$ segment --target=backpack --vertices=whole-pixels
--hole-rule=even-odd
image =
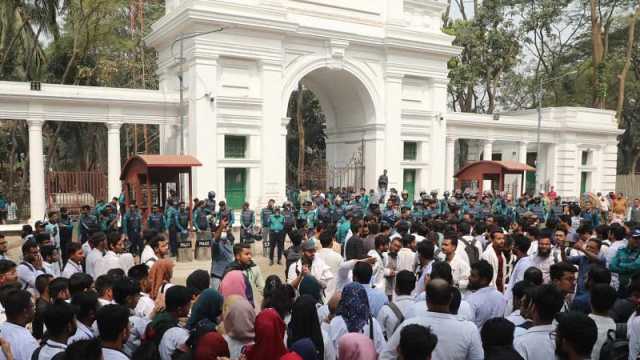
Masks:
[[[465,246],[464,250],[468,257],[469,261],[469,265],[473,265],[479,261],[480,259],[480,254],[478,249],[475,245],[476,239],[474,239],[470,242],[462,238],[459,239]]]
[[[405,320],[405,318],[401,311],[395,303],[391,302],[387,304],[392,311],[396,317],[398,321],[397,322],[393,329],[392,334],[396,330],[399,325]],[[387,335],[390,339],[391,334],[387,334]]]
[[[609,330],[607,334],[607,338],[601,349],[600,354],[600,359],[617,360],[626,360],[629,356],[629,342],[627,338],[627,323],[616,323],[616,330]]]
[[[38,360],[39,358],[40,353],[42,349],[45,345],[44,344],[40,346],[32,353],[31,360]],[[65,351],[62,351],[52,357],[51,360],[64,360],[66,356],[65,353]]]

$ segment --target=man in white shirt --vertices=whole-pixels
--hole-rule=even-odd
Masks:
[[[503,252],[505,244],[505,234],[498,230],[492,230],[490,234],[491,243],[482,254],[480,259],[486,260],[493,269],[491,283],[490,281],[490,286],[495,287],[500,293],[504,292],[507,276],[507,262]]]
[[[415,303],[415,299],[411,294],[415,287],[415,283],[416,279],[414,274],[408,271],[404,270],[396,274],[396,295],[393,302],[385,305],[381,308],[377,316],[377,319],[380,324],[387,339],[391,337],[395,330],[406,318],[408,309]]]
[[[397,265],[398,254],[401,249],[402,245],[400,238],[390,240],[389,251],[385,255],[386,260],[385,266],[384,273],[386,285],[385,292],[388,297],[391,298],[394,296],[395,280],[396,275],[399,271]],[[414,271],[408,270],[412,273]]]
[[[601,348],[608,339],[608,335],[611,330],[616,331],[616,323],[608,314],[616,300],[617,296],[616,290],[608,284],[596,284],[591,287],[590,292],[591,313],[588,316],[595,322],[597,329],[597,338],[591,354],[591,359],[595,360],[600,359]]]
[[[130,358],[123,352],[123,348],[129,336],[129,329],[130,325],[129,318],[129,310],[125,306],[117,305],[106,305],[98,310],[97,317],[97,324],[101,339],[103,360],[127,360]]]
[[[401,270],[415,271],[416,258],[415,249],[416,244],[415,239],[412,235],[406,234],[402,236],[402,248],[398,252],[396,262],[396,272],[403,271]]]
[[[557,258],[552,255],[552,251],[551,236],[549,232],[543,231],[538,240],[537,251],[531,255],[520,260],[524,262],[521,266],[518,262],[516,267],[523,266],[525,270],[532,266],[541,270],[543,275],[543,283],[550,283],[550,269],[552,265],[562,260],[561,259],[559,253]],[[518,277],[513,279],[516,282],[523,279]]]
[[[92,235],[89,241],[92,248],[90,252],[86,255],[86,273],[90,275],[93,279],[97,279],[96,270],[96,266],[98,262],[104,255],[106,247],[106,235],[102,232],[97,232]]]
[[[68,259],[66,264],[62,273],[62,277],[69,278],[74,274],[83,272],[82,264],[84,260],[84,253],[82,249],[81,244],[75,242],[71,242],[68,247]]]
[[[27,240],[22,246],[23,261],[18,265],[16,270],[17,272],[18,278],[23,289],[27,290],[34,295],[37,295],[37,291],[35,287],[35,281],[37,276],[45,273],[43,266],[43,260],[41,256],[39,248],[36,242],[32,240]]]
[[[595,359],[591,357],[593,348],[597,340],[598,334],[597,327],[593,319],[582,313],[576,312],[562,313],[557,318],[557,324],[555,333],[556,343],[556,359]]]
[[[335,276],[327,264],[325,264],[323,260],[315,257],[316,253],[315,245],[309,241],[305,241],[302,246],[302,254],[301,258],[289,267],[288,281],[293,287],[297,289],[303,277],[309,275],[315,278],[323,289],[327,288],[327,283]]]
[[[555,359],[555,352],[556,346],[554,337],[550,334],[556,329],[552,323],[556,314],[561,310],[564,300],[562,293],[558,288],[551,284],[547,284],[539,287],[533,294],[533,303],[532,314],[533,326],[521,335],[515,337],[514,342],[514,347],[519,354],[526,360],[542,360]]]
[[[526,293],[530,293],[536,286],[529,281],[523,280],[516,283],[512,288],[513,297],[512,295],[513,302],[512,307],[514,310],[507,316],[505,316],[506,319],[513,323],[516,327],[525,323],[527,320],[522,313],[522,301]]]
[[[125,344],[123,350],[128,356],[132,356],[141,343],[147,326],[150,320],[145,317],[142,317],[136,314],[134,310],[136,308],[140,298],[140,287],[138,283],[132,279],[128,278],[124,278],[116,281],[113,285],[113,294],[115,303],[125,306],[130,310],[129,320],[131,325],[130,328],[130,333],[126,343]]]
[[[60,277],[61,272],[60,267],[60,255],[58,249],[51,245],[45,245],[40,247],[41,255],[43,259],[43,269],[45,273],[50,274],[55,278]]]
[[[89,340],[95,338],[96,336],[92,329],[92,325],[94,324],[99,306],[98,297],[96,293],[92,291],[87,291],[83,292],[80,292],[74,295],[71,300],[71,304],[76,308],[76,333],[68,339],[67,344],[69,345],[77,341],[84,340]]]
[[[335,232],[325,230],[319,235],[320,243],[322,247],[319,251],[318,249],[314,257],[321,260],[329,267],[331,274],[335,275],[331,279],[327,281],[327,286],[325,290],[325,294],[327,299],[331,298],[335,291],[336,284],[336,280],[335,276],[340,268],[340,266],[344,261],[341,255],[333,249],[333,247],[335,240]]]
[[[559,262],[559,263],[552,265],[550,269],[550,275],[552,283],[562,292],[564,301],[561,311],[569,311],[569,301],[575,292],[576,284],[576,275],[577,269],[571,264],[567,262]]]
[[[157,260],[165,258],[169,255],[169,245],[167,240],[163,234],[157,234],[152,237],[144,248],[141,257],[141,264],[144,264],[150,269]]]
[[[470,270],[469,264],[465,263],[456,252],[458,245],[457,235],[454,233],[447,233],[444,237],[441,247],[443,253],[446,257],[446,261],[451,265],[454,286],[462,291],[466,290],[469,282]]]
[[[31,360],[32,353],[38,348],[38,342],[26,327],[33,319],[35,313],[33,304],[31,299],[31,295],[28,291],[15,289],[8,291],[5,295],[6,315],[7,321],[0,325],[0,333],[3,339],[10,344],[12,354],[15,360]],[[0,360],[7,360],[3,352],[0,352]]]
[[[503,295],[492,286],[489,285],[493,275],[493,270],[490,264],[486,260],[482,260],[471,266],[471,274],[469,278],[469,288],[472,292],[464,298],[471,305],[474,315],[474,322],[479,330],[487,320],[496,317],[503,317],[505,311],[506,301]]]
[[[628,242],[625,238],[625,228],[621,225],[616,223],[612,223],[610,227],[608,240],[609,239],[611,243],[605,255],[606,261],[606,266],[609,267],[611,262],[619,249],[626,247]],[[617,291],[619,287],[619,274],[611,272],[612,279],[611,284]]]
[[[113,281],[111,277],[107,275],[101,275],[95,280],[94,285],[99,297],[98,300],[101,306],[109,305],[114,304],[113,297]]]
[[[431,329],[438,339],[438,344],[432,354],[432,360],[459,359],[475,360],[484,359],[484,354],[479,333],[475,325],[471,322],[463,320],[449,313],[449,308],[452,298],[452,287],[444,279],[433,279],[427,286],[426,290],[428,311],[424,312],[413,318],[406,320],[399,325],[388,341],[384,351],[380,355],[380,360],[388,360],[397,359],[398,355],[397,351],[400,341],[400,335],[404,327],[411,324],[417,324]]]
[[[150,317],[155,307],[155,303],[153,299],[150,298],[149,293],[151,290],[151,285],[148,278],[149,276],[149,270],[146,265],[140,264],[129,269],[128,276],[139,284],[140,288],[140,298],[136,306],[134,311],[138,316],[150,319]]]
[[[389,246],[389,242],[387,237],[379,233],[375,238],[374,243],[374,249],[372,249],[368,252],[367,256],[375,259],[375,263],[373,265],[373,274],[371,282],[371,285],[375,288],[385,292],[386,283],[384,274],[386,261],[386,257],[385,254],[388,250]]]
[[[76,331],[76,323],[74,319],[74,313],[71,305],[65,302],[56,302],[47,306],[43,314],[43,318],[47,331],[47,335],[46,339],[39,349],[35,350],[37,354],[36,360],[50,360],[56,355],[66,350],[68,340]]]
[[[108,243],[109,249],[102,258],[97,261],[95,269],[95,273],[96,277],[107,274],[109,270],[117,268],[123,268],[119,257],[124,251],[124,239],[122,235],[116,232],[113,232],[108,235]],[[129,270],[124,268],[125,273]]]

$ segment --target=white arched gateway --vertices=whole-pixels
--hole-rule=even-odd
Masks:
[[[262,206],[268,198],[284,199],[286,180],[286,152],[287,102],[300,81],[317,95],[327,119],[327,158],[330,165],[339,166],[360,150],[364,159],[363,185],[374,189],[378,175],[387,168],[391,187],[413,191],[452,190],[454,173],[462,161],[485,159],[530,162],[537,160],[536,174],[530,174],[529,186],[539,190],[552,185],[562,197],[574,197],[585,191],[614,191],[615,185],[618,128],[612,111],[580,108],[542,109],[541,154],[537,154],[537,117],[535,111],[488,115],[447,113],[447,61],[459,52],[451,43],[454,38],[440,32],[444,0],[166,0],[166,15],[153,25],[153,32],[145,41],[158,50],[160,90],[136,90],[42,84],[40,91],[30,91],[28,83],[0,82],[0,119],[29,122],[29,175],[31,219],[40,219],[46,208],[42,135],[44,121],[101,122],[108,128],[108,196],[120,194],[120,126],[125,123],[158,124],[161,130],[161,152],[168,154],[179,152],[180,132],[184,134],[184,151],[200,160],[203,166],[194,171],[194,196],[203,197],[210,190],[218,191],[218,198],[236,201],[247,199],[253,206]],[[185,127],[181,127],[178,77],[182,73]],[[212,31],[222,26],[225,30],[176,41],[181,35]],[[464,138],[466,158],[460,159],[458,148]]]

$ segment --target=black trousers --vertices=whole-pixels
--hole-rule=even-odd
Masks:
[[[278,232],[270,231],[270,252],[269,257],[272,262],[274,261],[274,250],[276,246],[278,247],[277,254],[277,261],[280,261],[284,250],[284,232]]]
[[[143,248],[142,239],[139,231],[128,231],[127,235],[129,242],[130,247],[129,250],[133,256],[140,256]]]
[[[169,243],[172,256],[177,256],[178,243],[177,236],[177,228],[172,226],[169,230]]]

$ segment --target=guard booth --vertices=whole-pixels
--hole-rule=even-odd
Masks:
[[[525,192],[525,182],[527,173],[535,172],[536,169],[526,164],[520,163],[516,161],[498,161],[482,160],[470,163],[459,170],[455,175],[456,185],[456,189],[478,191],[482,192],[485,191],[501,192],[505,191],[513,194],[514,198]],[[516,181],[507,181],[508,176]]]
[[[126,206],[134,200],[141,211],[145,222],[151,211],[153,206],[157,206],[164,211],[169,197],[169,189],[175,189],[177,201],[184,201],[188,207],[189,215],[188,229],[191,229],[191,211],[193,207],[192,178],[192,167],[203,166],[195,157],[188,155],[137,155],[128,159],[123,168],[120,178],[123,182]],[[178,233],[178,261],[193,261],[192,233],[188,233],[185,237]],[[182,189],[188,189],[188,193],[182,193]]]

